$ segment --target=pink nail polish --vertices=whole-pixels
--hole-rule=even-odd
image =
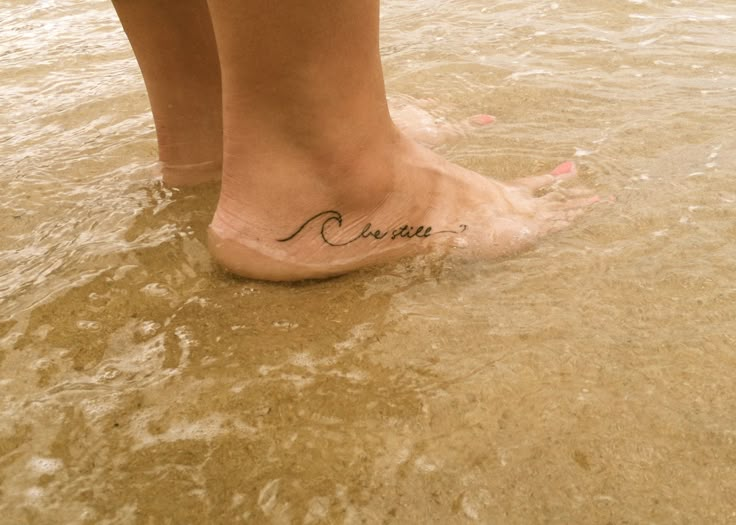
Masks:
[[[571,173],[574,169],[575,166],[573,162],[569,161],[561,164],[554,169],[551,173],[552,175],[557,176],[565,175]]]
[[[491,115],[485,114],[479,114],[473,116],[469,119],[471,123],[480,126],[484,126],[495,122],[495,117]]]

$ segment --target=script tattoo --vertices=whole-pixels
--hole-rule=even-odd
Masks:
[[[287,237],[277,240],[277,242],[287,242],[293,240],[312,224],[319,224],[319,235],[326,245],[337,247],[346,246],[362,239],[370,239],[392,241],[400,239],[425,239],[435,235],[448,234],[461,234],[467,230],[467,225],[460,224],[457,230],[446,230],[436,231],[430,226],[421,225],[417,226],[403,225],[394,229],[384,230],[374,228],[370,222],[365,225],[360,233],[345,241],[340,241],[336,239],[343,224],[343,216],[339,211],[329,210],[317,214],[307,220],[293,233]],[[329,229],[330,225],[334,228]]]

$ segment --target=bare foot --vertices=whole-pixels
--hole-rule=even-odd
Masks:
[[[577,174],[573,162],[563,163],[548,174],[520,179],[510,184],[498,182],[452,164],[397,132],[393,139],[336,170],[326,166],[324,170],[313,169],[314,165],[284,160],[280,166],[270,166],[271,181],[262,187],[253,184],[259,178],[238,176],[224,179],[220,201],[209,231],[211,253],[220,264],[234,273],[256,279],[285,281],[327,277],[420,254],[459,250],[471,257],[494,258],[524,249],[540,236],[563,228],[599,199],[584,191],[555,189],[559,182],[573,178]],[[231,169],[254,169],[245,165]],[[536,193],[546,189],[552,189],[541,196]]]
[[[486,114],[480,114],[469,117],[462,121],[454,122],[447,119],[446,115],[450,112],[446,107],[444,112],[438,106],[438,102],[432,99],[418,99],[404,95],[388,97],[388,101],[391,116],[396,125],[407,137],[425,146],[438,146],[444,143],[464,137],[477,128],[492,124],[496,120],[493,116]]]

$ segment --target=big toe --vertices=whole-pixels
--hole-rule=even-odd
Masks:
[[[571,179],[577,176],[577,169],[575,163],[571,161],[566,161],[556,167],[550,172],[545,174],[517,179],[515,183],[520,186],[525,187],[533,191],[548,187],[560,181]]]

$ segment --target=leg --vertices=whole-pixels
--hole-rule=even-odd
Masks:
[[[485,257],[501,256],[528,245],[533,238],[563,226],[593,200],[580,197],[570,201],[556,194],[535,198],[534,190],[575,174],[572,163],[563,164],[550,174],[522,180],[514,184],[503,184],[450,164],[407,138],[392,123],[386,102],[379,50],[379,0],[239,0],[209,0],[222,69],[224,120],[224,160],[221,198],[210,229],[210,246],[215,259],[235,273],[261,279],[286,280],[324,277],[436,249],[460,246]]]
[[[160,159],[165,182],[176,185],[189,185],[220,177],[222,156],[222,114],[220,72],[216,45],[206,0],[113,0],[114,6],[130,41],[143,75],[152,109],[157,135]]]

